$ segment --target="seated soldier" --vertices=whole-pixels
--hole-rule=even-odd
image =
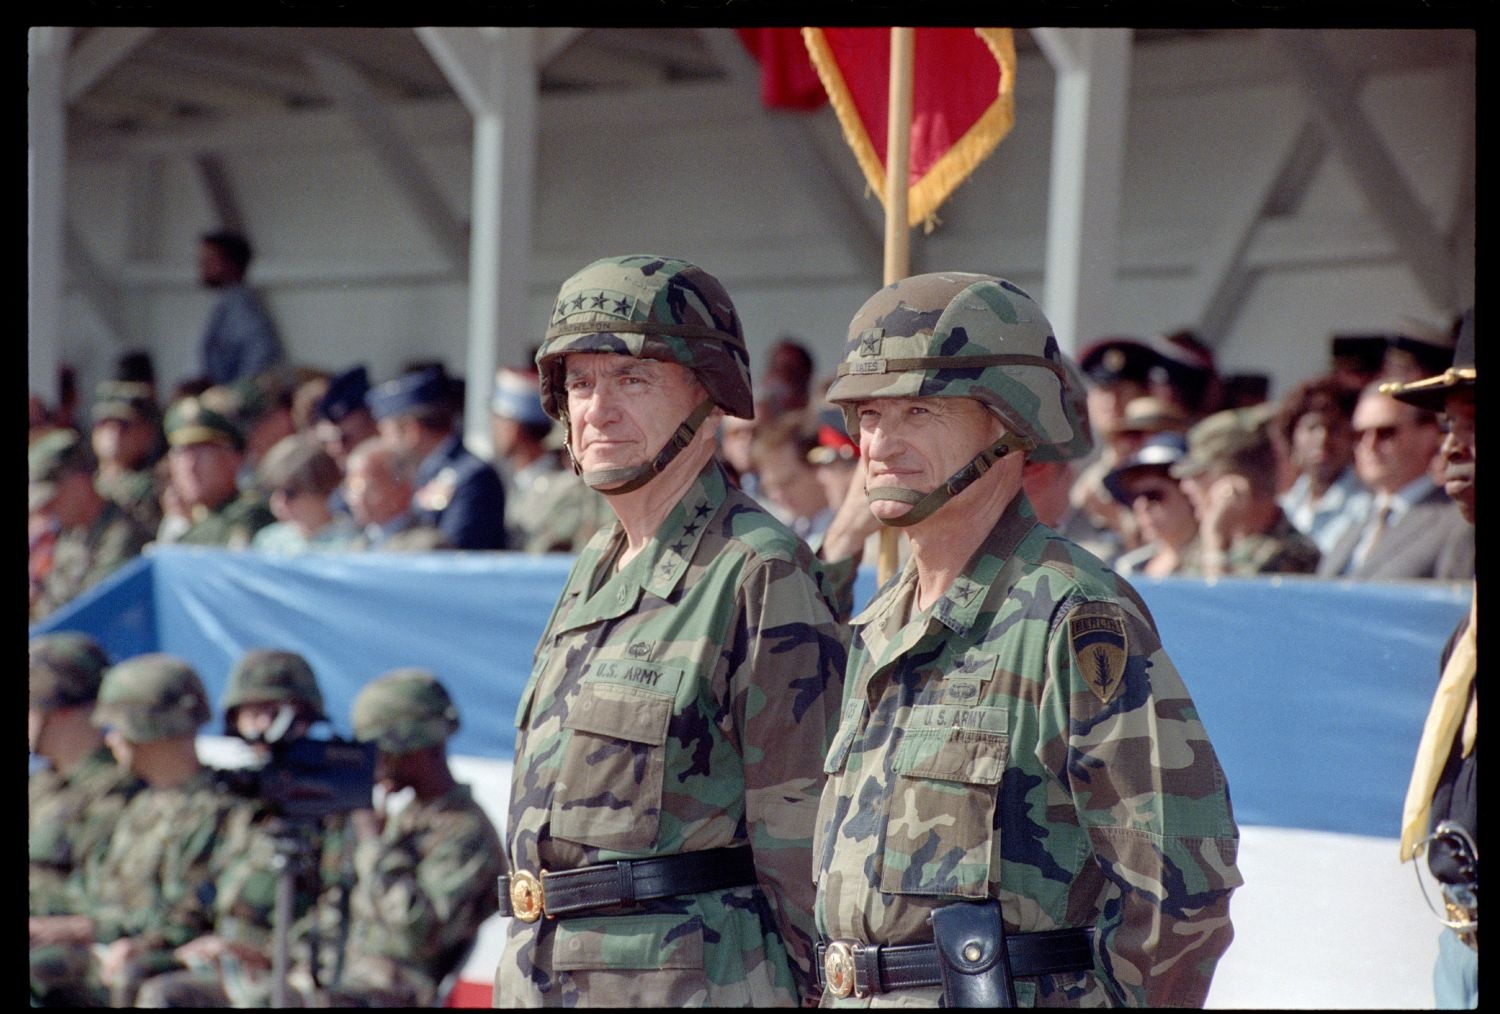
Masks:
[[[190,519],[190,525],[175,541],[185,544],[212,545],[245,548],[258,530],[275,521],[263,497],[252,493],[241,494],[236,479],[244,461],[244,437],[231,420],[203,404],[199,399],[190,397],[177,403],[167,414],[168,461],[172,485]]]
[[[86,863],[83,875],[84,914],[32,918],[30,925],[31,1001],[41,1005],[132,1005],[140,980],[174,964],[173,949],[207,931],[212,923],[213,855],[232,801],[218,789],[212,771],[200,764],[195,745],[196,732],[212,713],[200,678],[186,662],[166,654],[146,654],[119,664],[105,672],[91,721],[107,731],[106,739],[120,764],[146,783],[123,810],[104,855]]]
[[[31,916],[77,914],[81,911],[82,870],[87,860],[102,856],[122,810],[142,783],[116,762],[100,731],[90,721],[103,672],[109,666],[105,651],[88,635],[66,632],[39,636],[30,641],[28,740],[31,753],[47,763],[28,780],[29,899]]]
[[[414,798],[397,813],[388,815],[383,807],[351,814],[357,878],[351,902],[342,973],[321,992],[321,999],[334,1006],[431,1006],[442,981],[465,958],[482,923],[498,909],[497,878],[507,871],[499,835],[467,786],[455,782],[446,757],[446,741],[459,727],[459,714],[445,688],[431,674],[419,669],[396,669],[369,683],[352,705],[355,737],[378,746],[376,779],[386,795],[410,788]],[[294,972],[297,988],[310,996],[307,967]]]
[[[1279,460],[1267,428],[1276,407],[1265,403],[1254,407],[1226,410],[1210,415],[1187,432],[1187,455],[1171,466],[1169,474],[1180,481],[1197,517],[1199,530],[1196,547],[1187,551],[1180,564],[1181,574],[1207,577],[1280,573],[1314,573],[1321,555],[1315,543],[1293,526],[1277,502],[1276,480]]]
[[[375,436],[362,442],[348,454],[342,493],[353,519],[360,527],[360,534],[351,542],[350,549],[386,551],[427,551],[452,548],[446,536],[435,526],[421,522],[411,506],[414,489],[414,468],[395,448]]]
[[[228,819],[215,854],[216,870],[213,930],[176,948],[179,970],[153,977],[140,988],[139,1005],[151,1007],[185,1007],[264,1006],[272,994],[279,853],[293,863],[291,920],[286,934],[289,945],[317,948],[323,941],[314,942],[316,905],[325,892],[336,906],[340,888],[346,888],[344,818],[337,815],[318,820],[288,820],[271,804],[256,795],[243,796]],[[221,708],[226,732],[250,744],[262,764],[271,759],[272,743],[290,743],[302,737],[311,725],[325,719],[322,695],[311,667],[302,656],[288,651],[257,649],[244,654],[231,673]],[[290,850],[278,849],[278,840],[287,837],[301,846]],[[251,777],[244,785],[254,794],[259,784]]]
[[[48,521],[56,533],[49,567],[32,589],[29,618],[34,622],[45,617],[137,556],[152,535],[118,504],[101,496],[94,484],[95,458],[86,441],[73,430],[57,430],[39,439],[28,448],[29,511]]]
[[[91,434],[92,448],[99,462],[96,485],[102,495],[118,503],[150,532],[155,532],[161,522],[160,485],[154,466],[166,449],[160,411],[151,394],[150,386],[140,382],[107,381],[98,385]]]

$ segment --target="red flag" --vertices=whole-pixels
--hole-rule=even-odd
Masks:
[[[940,204],[998,144],[1013,126],[1015,57],[1011,29],[918,28],[914,30],[914,59],[908,212],[909,226],[932,218]],[[872,190],[884,200],[891,32],[888,28],[803,28],[806,47]]]
[[[822,82],[812,64],[800,30],[795,28],[741,28],[735,30],[747,50],[756,58],[761,68],[761,96],[767,107],[811,110],[819,107],[828,100]]]

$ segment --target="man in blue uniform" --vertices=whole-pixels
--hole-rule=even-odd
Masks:
[[[452,382],[440,368],[435,367],[398,377],[371,390],[366,400],[379,428],[381,438],[416,464],[416,487],[411,506],[420,523],[438,528],[455,549],[489,550],[506,548],[505,519],[505,495],[502,481],[493,467],[467,450],[454,423],[455,411]]]

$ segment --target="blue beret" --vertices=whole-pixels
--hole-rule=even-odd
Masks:
[[[545,413],[541,401],[538,375],[533,372],[525,372],[508,369],[502,369],[497,372],[491,402],[491,411],[495,415],[524,424],[549,425],[553,421]]]
[[[377,420],[426,408],[451,405],[452,390],[449,379],[440,367],[431,367],[419,372],[406,374],[384,383],[370,390],[366,397],[366,403]]]
[[[340,373],[331,380],[326,391],[316,406],[316,415],[337,424],[357,408],[364,406],[370,387],[367,371],[365,365],[358,365]]]

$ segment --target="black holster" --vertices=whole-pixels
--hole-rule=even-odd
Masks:
[[[992,899],[984,902],[957,902],[934,910],[929,917],[935,942],[945,1006],[965,1008],[990,1007],[1016,1007],[1016,1000],[999,900]]]

